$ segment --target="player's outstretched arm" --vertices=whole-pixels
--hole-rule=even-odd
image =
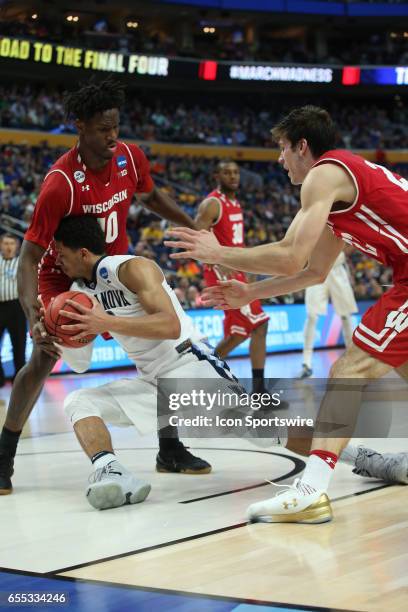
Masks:
[[[313,206],[313,210],[308,211],[300,210],[294,219],[284,239],[275,243],[249,248],[225,247],[221,246],[213,234],[204,230],[198,231],[187,228],[175,228],[168,231],[168,235],[178,239],[178,241],[165,241],[164,245],[184,250],[182,252],[170,254],[171,259],[189,258],[196,259],[209,264],[219,264],[242,271],[263,274],[288,276],[298,273],[306,264],[309,256],[315,245],[327,219],[331,204],[326,201],[316,201]]]
[[[140,196],[142,204],[150,210],[161,217],[173,223],[191,228],[195,227],[194,222],[189,215],[186,214],[177,204],[174,200],[163,191],[155,186],[150,193],[145,193]]]
[[[127,260],[119,268],[119,278],[122,284],[137,295],[142,307],[147,314],[140,317],[130,317],[112,316],[105,313],[101,306],[94,299],[94,307],[90,309],[74,301],[67,300],[78,312],[74,313],[62,310],[61,314],[72,319],[72,324],[61,326],[65,330],[79,332],[73,339],[79,339],[91,334],[99,334],[107,331],[127,336],[149,339],[165,339],[178,338],[181,330],[179,320],[169,296],[162,286],[164,277],[159,267],[152,261],[142,258]]]
[[[332,234],[331,230],[326,226],[309,260],[307,267],[296,275],[285,277],[278,277],[248,284],[232,281],[220,282],[217,286],[205,288],[202,299],[204,306],[211,306],[222,310],[239,308],[255,299],[259,299],[289,294],[323,282],[330,271],[338,255],[344,247],[343,241]]]
[[[245,249],[225,247],[220,246],[211,233],[184,228],[175,228],[167,233],[178,240],[172,243],[166,240],[165,245],[183,249],[182,253],[174,253],[170,256],[175,259],[189,257],[213,264],[217,263],[243,271],[272,275],[291,276],[299,273],[306,265],[326,224],[333,203],[337,201],[353,202],[355,188],[344,171],[333,164],[327,164],[311,169],[303,184],[301,192],[301,209],[292,222],[283,240],[275,243]]]

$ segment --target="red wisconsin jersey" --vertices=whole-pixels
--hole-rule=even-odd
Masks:
[[[218,218],[213,225],[212,229],[217,239],[222,246],[235,247],[244,247],[244,226],[243,215],[240,203],[236,200],[231,200],[224,194],[220,190],[216,189],[209,194],[206,198],[216,198],[220,204],[220,213]]]
[[[368,161],[346,150],[333,150],[324,154],[316,162],[314,166],[329,162],[337,164],[346,170],[351,177],[357,189],[357,195],[354,203],[341,210],[332,210],[328,218],[328,224],[335,235],[384,264],[393,267],[396,278],[407,274],[408,254],[408,181],[384,167]]]
[[[206,198],[216,198],[220,203],[220,210],[219,217],[212,226],[212,230],[221,245],[231,247],[244,247],[244,223],[242,210],[238,200],[231,200],[219,190],[215,189]],[[249,337],[255,329],[269,321],[269,316],[263,311],[260,300],[256,300],[239,309],[226,310],[223,323],[225,337],[236,335],[245,337]],[[225,280],[230,277],[243,282],[248,282],[245,273],[231,270],[227,277],[222,274],[216,265],[212,266],[204,265],[204,279],[207,287],[216,285],[218,280]]]
[[[222,246],[235,247],[244,247],[244,224],[242,208],[238,200],[231,200],[223,193],[217,189],[208,194],[207,198],[216,198],[220,204],[220,210],[218,218],[211,227],[218,241]],[[207,286],[211,286],[216,284],[217,280],[225,280],[226,277],[220,275],[216,266],[210,266],[204,265],[204,276]],[[241,272],[231,272],[231,276],[245,282],[246,278],[245,274]]]
[[[135,145],[118,142],[114,157],[101,172],[89,170],[82,161],[77,146],[59,158],[45,177],[36,205],[31,223],[24,238],[47,249],[40,266],[40,279],[50,284],[57,274],[59,288],[71,282],[56,264],[56,256],[53,235],[63,217],[70,215],[91,215],[97,217],[106,236],[106,250],[109,255],[126,254],[128,250],[128,242],[126,232],[126,223],[129,207],[135,192],[150,192],[154,185],[149,172],[149,164],[142,150]]]

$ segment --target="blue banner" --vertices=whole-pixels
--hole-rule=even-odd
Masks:
[[[244,10],[253,11],[293,13],[350,16],[382,16],[386,17],[395,16],[408,16],[408,5],[404,2],[398,3],[362,1],[358,2],[327,0],[155,0],[159,3],[174,4],[184,4],[201,7],[212,8],[216,8],[220,10]]]
[[[408,85],[408,66],[399,66],[397,67],[384,67],[361,69],[361,84],[392,85]]]
[[[299,350],[303,348],[303,329],[306,317],[305,304],[263,306],[270,317],[267,336],[267,353]],[[98,336],[95,341],[90,370],[100,370],[133,365],[125,353],[115,340],[105,341],[102,337]],[[199,333],[208,338],[209,343],[215,347],[223,336],[223,312],[210,309],[198,309],[186,311]],[[315,340],[315,348],[340,346],[344,344],[341,329],[341,320],[334,312],[333,307],[329,305],[328,314],[318,318]],[[1,358],[6,377],[13,375],[12,351],[10,339],[7,333],[3,337],[1,349]],[[359,323],[361,316],[368,307],[372,305],[373,301],[363,301],[358,303],[359,313],[352,317],[354,327]],[[249,351],[249,338],[232,352],[230,356],[249,356]],[[70,372],[68,366],[60,360],[52,372],[57,373]],[[27,358],[30,354],[32,349],[31,338],[27,337]]]

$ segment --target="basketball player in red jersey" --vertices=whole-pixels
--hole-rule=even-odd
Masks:
[[[388,170],[348,151],[334,149],[336,130],[328,112],[317,107],[307,106],[292,111],[271,131],[280,148],[280,161],[293,184],[301,184],[301,207],[282,241],[247,249],[237,249],[220,246],[212,233],[179,228],[169,233],[181,241],[175,244],[185,251],[172,257],[192,257],[211,264],[219,263],[236,269],[273,275],[278,277],[249,285],[232,280],[207,290],[207,303],[223,308],[236,308],[254,299],[293,292],[323,281],[346,242],[384,264],[393,268],[394,284],[364,315],[353,336],[353,343],[332,367],[330,373],[331,390],[340,388],[336,379],[376,379],[395,369],[404,379],[408,377],[408,181]],[[280,495],[251,505],[248,512],[250,520],[318,523],[331,520],[332,514],[327,488],[339,455],[347,442],[347,438],[319,438],[315,436],[304,475]],[[347,407],[350,423],[356,418],[365,382],[353,382],[354,394],[346,399],[352,405],[344,405],[344,394],[338,393],[343,402],[341,407],[331,391],[326,393],[320,409],[319,421],[342,423],[341,414]],[[398,465],[408,472],[408,453],[382,455],[363,448],[366,457],[364,475],[376,475],[386,479]]]
[[[112,79],[98,83],[93,82],[66,96],[65,102],[67,114],[75,119],[79,137],[77,145],[59,158],[45,177],[36,205],[33,217],[22,246],[18,272],[19,296],[29,322],[33,340],[33,351],[29,362],[20,371],[14,382],[5,424],[0,437],[0,494],[12,493],[13,462],[20,433],[42,389],[44,383],[60,355],[60,349],[55,346],[56,338],[48,335],[40,318],[38,294],[45,307],[53,297],[70,288],[71,281],[57,264],[53,235],[62,218],[71,215],[92,215],[98,219],[106,236],[106,250],[109,255],[126,254],[128,250],[126,227],[127,214],[134,194],[139,194],[144,205],[154,212],[174,223],[183,223],[193,228],[193,221],[166,194],[155,187],[149,172],[149,164],[142,150],[134,144],[127,144],[118,140],[119,126],[119,110],[124,101],[123,87]],[[184,471],[201,473],[209,464],[191,455],[177,439],[168,438],[166,432],[160,432],[160,471]],[[81,361],[81,349],[64,349],[64,358],[77,372],[87,368]]]
[[[197,229],[211,229],[221,245],[242,248],[244,244],[244,222],[242,208],[236,197],[236,192],[239,188],[240,176],[239,166],[234,162],[229,160],[219,162],[215,176],[218,186],[200,204],[195,221]],[[263,310],[258,299],[240,308],[226,311],[223,324],[224,328],[224,337],[214,349],[222,360],[225,360],[229,353],[250,336],[250,353],[253,381],[253,392],[264,392],[264,369],[266,353],[266,337],[269,318]],[[233,278],[246,283],[247,279],[244,273],[222,268],[218,266],[206,266],[204,268],[204,277],[207,287],[217,285],[217,281]]]

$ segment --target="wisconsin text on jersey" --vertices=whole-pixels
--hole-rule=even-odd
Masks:
[[[98,213],[105,212],[109,210],[117,203],[119,203],[127,199],[127,189],[121,191],[116,193],[108,200],[102,203],[92,204],[83,204],[82,206],[84,213],[94,213],[92,214]]]

